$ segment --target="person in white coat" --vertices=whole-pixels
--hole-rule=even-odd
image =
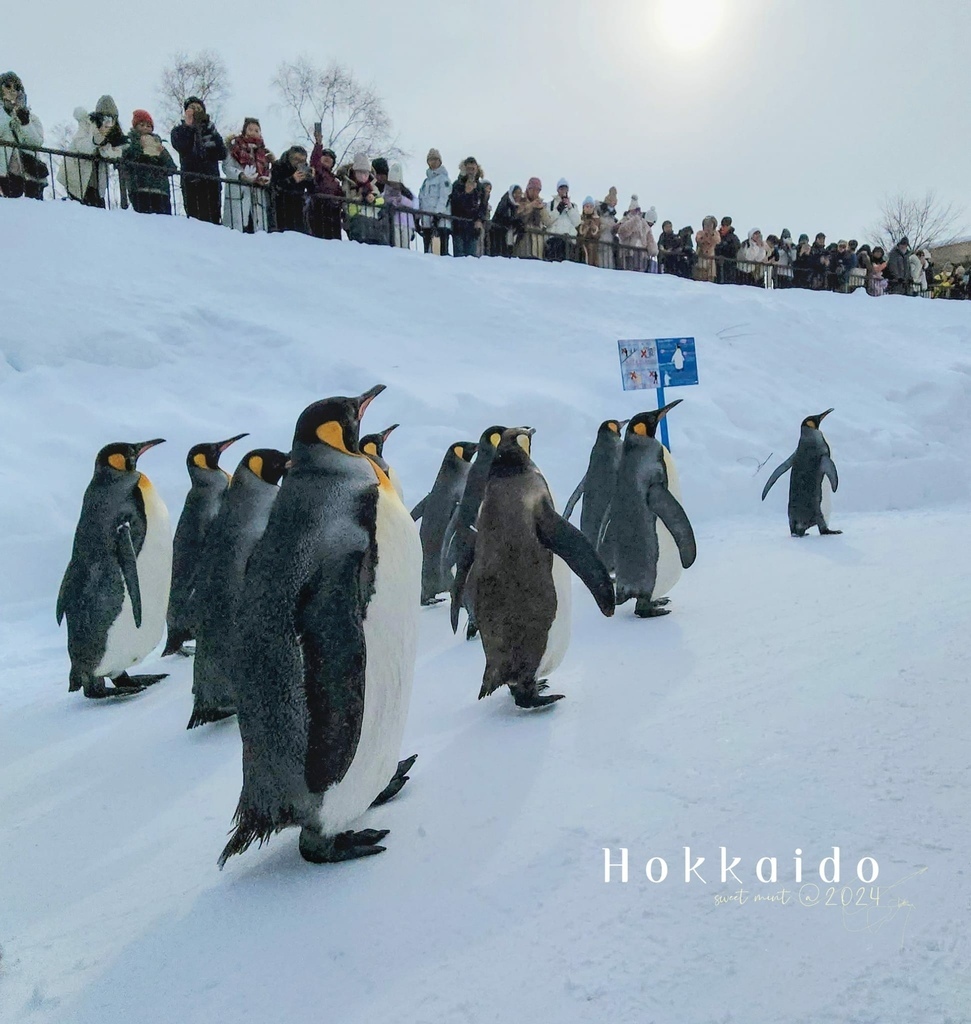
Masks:
[[[79,125],[68,149],[81,155],[77,158],[63,157],[57,178],[71,198],[87,206],[105,208],[105,198],[109,181],[109,165],[104,161],[118,161],[128,140],[118,125],[118,109],[111,96],[105,95],[99,99],[93,113],[89,113],[82,107],[75,108],[74,115]]]
[[[569,183],[564,177],[557,182],[557,195],[548,203],[549,219],[547,230],[548,236],[544,250],[544,259],[552,261],[561,261],[573,258],[576,237],[581,218],[580,209],[569,198]]]
[[[915,252],[911,252],[908,257],[911,275],[912,293],[919,296],[927,295],[927,278],[926,274],[928,263],[927,256],[924,249],[920,249]]]
[[[739,277],[739,283],[751,284],[761,287],[767,287],[767,269],[768,253],[764,244],[760,229],[750,229],[746,241],[739,250],[737,256],[737,269]]]
[[[226,143],[227,155],[222,164],[223,174],[226,179],[235,184],[227,184],[225,191],[222,225],[246,233],[268,230],[269,216],[268,190],[273,156],[265,147],[262,137],[260,122],[254,118],[245,118],[241,133],[228,139]]]
[[[420,221],[420,228],[424,243],[424,251],[442,255],[448,255],[449,223],[449,200],[452,184],[439,152],[435,147],[428,150],[426,176],[419,190],[418,207],[423,211],[427,211],[433,216],[423,216]],[[440,215],[445,215],[445,219],[440,219]]]
[[[43,127],[40,121],[29,109],[22,81],[13,71],[0,74],[0,143],[18,144],[28,146],[42,146],[44,139]],[[0,145],[0,195],[9,198],[27,197],[42,200],[48,171],[42,160],[29,152],[17,150],[11,146]]]

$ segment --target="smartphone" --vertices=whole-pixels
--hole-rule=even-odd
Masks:
[[[322,134],[322,122],[318,121],[314,123],[314,130],[315,136]]]

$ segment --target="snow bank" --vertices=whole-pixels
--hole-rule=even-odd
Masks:
[[[0,645],[0,948],[0,1019],[21,1022],[287,1021],[329,1016],[348,1021],[775,1022],[969,1020],[966,921],[966,745],[951,726],[966,719],[965,680],[956,667],[968,654],[966,507],[970,498],[971,304],[758,290],[517,261],[444,259],[291,236],[246,236],[192,222],[42,203],[0,203],[7,272],[0,326]],[[674,592],[675,614],[654,622],[601,618],[585,593],[576,594],[576,639],[555,682],[567,696],[549,716],[519,716],[504,694],[477,704],[482,651],[451,636],[444,605],[423,613],[420,664],[404,753],[420,753],[411,784],[369,825],[392,828],[388,853],[372,861],[315,871],[298,859],[293,832],[215,871],[240,784],[238,735],[232,722],[188,733],[190,665],[167,659],[171,679],[122,707],[68,698],[65,636],[54,627],[53,604],[95,452],[109,440],[169,439],[142,462],[177,517],[188,483],[183,457],[192,444],[249,430],[245,445],[287,448],[297,413],[314,398],[389,385],[367,414],[369,431],[400,422],[385,451],[415,502],[432,481],[447,444],[499,421],[537,426],[534,454],[562,503],[582,474],[598,422],[653,407],[653,393],[621,393],[615,339],[681,335],[697,338],[701,385],[667,393],[685,400],[669,419],[686,506],[699,531],[699,561]],[[918,908],[872,907],[863,916],[833,908],[715,905],[719,845],[746,860],[773,854],[788,873],[796,847],[806,850],[807,875],[841,842],[848,877],[861,855],[878,857],[887,883]],[[802,417],[832,406],[826,429],[842,479],[833,522],[847,534],[795,544],[786,534],[784,483],[760,504],[765,475],[793,449]],[[708,885],[648,884],[643,861],[664,855],[678,877],[685,844],[707,857]],[[604,886],[602,847],[630,847],[632,883]]]

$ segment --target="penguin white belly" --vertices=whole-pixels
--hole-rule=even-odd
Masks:
[[[139,482],[145,508],[146,533],[142,548],[135,559],[142,607],[142,620],[140,628],[135,625],[130,594],[125,586],[123,604],[119,615],[109,628],[103,658],[94,672],[95,676],[115,677],[144,659],[161,641],[165,626],[172,567],[172,539],[168,511],[160,496],[144,474]]]
[[[366,810],[391,779],[397,767],[410,699],[417,648],[420,602],[422,552],[418,529],[393,489],[382,482],[377,503],[376,534],[377,558],[373,595],[365,613],[364,632],[366,659],[364,704],[360,737],[351,765],[342,780],[325,792],[319,814],[319,829],[330,836],[345,829]]]
[[[658,556],[655,587],[652,595],[654,599],[661,598],[670,592],[681,577],[683,570],[678,547],[671,533],[660,519],[655,519],[658,547]],[[677,468],[668,450],[664,447],[663,456],[668,479],[668,491],[681,503],[681,494]]]
[[[558,555],[553,555],[552,575],[556,596],[557,606],[555,616],[548,633],[546,647],[537,672],[537,678],[542,678],[556,669],[561,663],[568,648],[571,636],[572,592],[572,574],[566,563]]]
[[[832,487],[828,476],[824,475],[821,484],[821,496],[820,507],[824,518],[828,525],[832,509]],[[832,460],[832,451],[830,448],[830,457]]]
[[[393,467],[389,466],[388,476],[395,491],[399,499],[404,503],[404,499],[403,490],[398,476]]]

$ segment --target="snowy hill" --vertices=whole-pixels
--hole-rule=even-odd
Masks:
[[[243,236],[207,225],[42,203],[0,203],[8,272],[0,321],[0,810],[0,1021],[111,1024],[221,1021],[620,1022],[635,1024],[849,1024],[971,1021],[966,730],[971,498],[971,305],[710,286],[665,278],[500,260],[454,260],[291,236]],[[192,665],[185,659],[148,659],[171,677],[122,707],[68,696],[65,639],[52,609],[95,453],[106,441],[166,437],[141,463],[177,517],[188,485],[183,459],[190,445],[250,431],[244,445],[288,448],[296,415],[313,399],[388,384],[364,420],[369,431],[401,422],[385,449],[413,504],[428,490],[446,446],[495,422],[536,426],[533,454],[562,504],[582,474],[598,423],[653,407],[653,393],[621,393],[616,338],[696,337],[702,385],[680,390],[669,423],[687,511],[698,528],[699,558],[672,594],[674,613],[663,620],[603,619],[582,587],[574,595],[574,644],[554,681],[567,698],[545,715],[518,713],[505,692],[478,703],[482,648],[451,635],[446,605],[424,609],[415,694],[402,754],[419,753],[409,786],[367,824],[391,829],[385,855],[320,869],[300,861],[292,830],[216,870],[241,783],[239,739],[234,721],[187,733]],[[833,518],[843,537],[788,537],[784,481],[760,504],[766,475],[793,450],[802,417],[832,407],[825,429],[842,479]],[[629,848],[630,882],[604,884],[604,848]],[[744,896],[718,876],[721,846],[740,859]],[[829,894],[816,868],[840,846],[842,881]],[[877,894],[855,878],[858,860],[878,860]],[[758,882],[755,861],[778,857],[778,885]],[[669,877],[655,885],[644,876],[648,858],[665,857]],[[793,879],[797,848],[818,904]],[[686,884],[685,847],[707,860]]]

